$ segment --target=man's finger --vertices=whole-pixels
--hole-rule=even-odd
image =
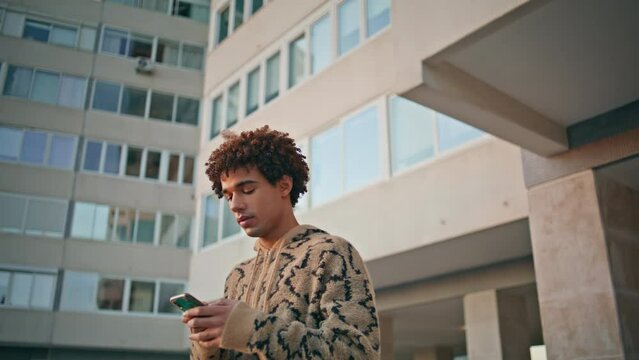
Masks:
[[[212,340],[221,335],[222,329],[220,328],[209,328],[204,331],[197,333],[189,335],[189,339],[192,340],[202,342],[208,341]]]
[[[209,304],[205,306],[201,306],[191,309],[184,313],[184,316],[189,318],[203,316],[210,316],[217,315],[224,311],[223,307],[226,305]]]
[[[195,328],[199,328],[197,327],[205,328],[218,327],[224,324],[223,319],[217,316],[212,316],[210,317],[196,317],[191,319],[186,323],[188,327]]]

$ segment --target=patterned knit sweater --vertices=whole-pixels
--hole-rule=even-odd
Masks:
[[[227,278],[224,293],[225,298],[241,300],[233,309],[227,320],[221,340],[221,348],[207,349],[191,341],[191,359],[378,359],[380,349],[378,321],[374,292],[367,270],[357,250],[345,240],[308,225],[300,225],[289,231],[269,250],[256,241],[257,256],[235,266]]]

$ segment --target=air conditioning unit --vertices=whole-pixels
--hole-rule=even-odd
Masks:
[[[144,57],[137,57],[136,62],[136,72],[146,74],[150,74],[154,72],[155,68],[155,66],[151,59]]]

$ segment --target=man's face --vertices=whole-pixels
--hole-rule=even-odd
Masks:
[[[276,230],[287,208],[291,206],[288,194],[291,191],[281,184],[281,179],[275,186],[270,184],[256,167],[240,168],[222,175],[220,179],[224,196],[239,225],[243,228],[247,235],[253,237],[267,237]]]

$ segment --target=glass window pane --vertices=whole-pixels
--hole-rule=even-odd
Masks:
[[[202,69],[204,56],[204,50],[202,47],[183,44],[182,51],[182,66],[187,68],[196,69]]]
[[[2,34],[18,37],[22,36],[25,19],[24,14],[16,13],[17,12],[6,11],[3,24],[2,25]]]
[[[121,145],[111,144],[107,144],[104,167],[104,172],[109,174],[118,175],[119,173],[122,149]]]
[[[31,298],[30,305],[37,308],[52,309],[53,305],[53,300],[55,288],[56,280],[56,275],[36,274],[34,276],[33,293],[31,294]]]
[[[23,229],[23,220],[26,209],[26,198],[20,196],[16,196],[5,194],[0,194],[0,230],[5,232],[22,233]]]
[[[304,34],[293,41],[289,45],[289,58],[288,81],[288,87],[291,88],[302,80],[306,74],[305,70],[306,54],[306,40]]]
[[[123,88],[122,99],[121,112],[125,114],[137,116],[144,117],[146,105],[147,92],[146,90],[127,87],[126,86]]]
[[[178,64],[179,43],[163,39],[159,39],[156,57],[156,62],[165,64],[170,65],[177,66]]]
[[[380,174],[379,141],[378,111],[377,107],[372,107],[355,115],[344,122],[344,182],[346,191],[356,189],[379,178]]]
[[[393,97],[390,102],[390,134],[391,162],[392,172],[395,173],[400,170],[411,166],[433,156],[434,154],[434,115],[433,111],[421,105],[405,99],[401,97]]]
[[[77,28],[66,26],[57,25],[53,25],[51,33],[50,42],[56,44],[62,45],[64,46],[75,47],[77,34]]]
[[[33,70],[30,68],[12,66],[10,65],[8,69],[7,75],[4,88],[4,95],[16,96],[17,97],[27,98],[31,84]]]
[[[161,158],[161,152],[155,151],[147,151],[146,167],[145,178],[150,179],[159,179],[160,166]]]
[[[51,144],[48,162],[50,166],[66,169],[72,169],[75,161],[75,156],[76,138],[72,136],[58,135],[51,135]]]
[[[226,128],[228,128],[235,124],[238,120],[239,115],[238,114],[239,109],[238,105],[239,99],[239,81],[229,88],[228,92],[227,101],[227,111]]]
[[[342,189],[341,138],[340,128],[336,126],[314,136],[311,140],[311,176],[312,180],[311,185],[311,200],[313,207],[335,198],[341,193]]]
[[[118,55],[125,55],[127,50],[128,35],[127,32],[117,30],[109,28],[104,28],[103,38],[102,43],[102,52],[110,53]]]
[[[43,164],[44,162],[45,151],[47,143],[47,134],[43,132],[29,131],[27,129],[24,133],[21,151],[20,160],[22,162],[36,164]]]
[[[193,182],[194,164],[194,158],[190,156],[184,156],[183,175],[182,183],[187,184],[192,184]]]
[[[127,160],[125,174],[129,176],[139,177],[141,172],[140,169],[143,149],[130,146],[129,145],[127,153]]]
[[[219,199],[215,195],[211,195],[204,198],[203,219],[203,237],[202,241],[203,247],[217,242],[218,238],[217,234],[218,234],[219,206]]]
[[[96,240],[107,240],[110,233],[109,224],[109,220],[110,210],[109,206],[105,205],[95,205],[95,214],[92,238]]]
[[[149,212],[139,211],[137,226],[136,231],[136,238],[138,243],[143,243],[152,244],[154,240],[155,220],[156,215],[155,212]]]
[[[209,138],[212,139],[220,133],[222,126],[222,96],[219,96],[212,101],[211,119],[210,136]]]
[[[235,7],[234,26],[234,30],[241,26],[243,22],[244,12],[244,0],[235,0]]]
[[[96,297],[99,275],[94,273],[90,273],[70,271],[65,271],[62,283],[62,291],[60,301],[60,310],[81,311],[92,311],[97,309]]]
[[[61,79],[59,98],[58,103],[59,105],[77,108],[84,108],[86,93],[87,81],[85,78],[72,76],[63,75]]]
[[[467,142],[480,137],[485,133],[471,126],[450,117],[444,114],[438,113],[437,114],[439,141],[439,151],[443,152],[459,146]]]
[[[31,93],[31,99],[37,101],[53,104],[56,104],[58,99],[58,91],[60,75],[55,73],[40,71],[36,71],[33,86]]]
[[[158,306],[158,313],[174,313],[179,314],[180,310],[170,302],[170,298],[175,295],[179,294],[184,293],[185,289],[183,284],[179,284],[161,283],[160,286]]]
[[[182,248],[189,248],[190,244],[191,233],[192,219],[190,216],[186,216],[178,215],[177,218],[178,223],[177,228],[177,247]]]
[[[80,238],[91,238],[93,234],[94,221],[95,213],[95,205],[88,203],[76,202],[74,208],[72,225],[71,232],[71,237]]]
[[[266,63],[266,71],[265,98],[264,103],[267,103],[279,95],[280,60],[280,56],[279,52],[269,58]]]
[[[308,191],[305,193],[300,195],[294,209],[295,211],[299,211],[305,209],[307,209],[309,204],[309,193]],[[305,156],[306,157],[306,161],[308,162],[310,158],[309,159],[306,143],[298,143],[296,144],[300,150],[301,154]]]
[[[117,84],[110,83],[98,81],[95,84],[93,103],[93,109],[97,109],[106,111],[117,112],[121,86]]]
[[[251,14],[253,14],[260,9],[263,5],[263,0],[252,0],[251,7]]]
[[[133,232],[135,221],[135,210],[126,208],[119,208],[117,221],[116,228],[116,240],[128,242],[133,242]]]
[[[367,18],[367,36],[370,37],[389,25],[390,21],[390,0],[366,0]]]
[[[246,116],[257,110],[259,106],[259,82],[260,68],[258,67],[250,72],[247,77],[246,102]]]
[[[200,5],[192,4],[191,7],[190,14],[189,18],[198,21],[205,23],[209,22],[210,11],[210,7],[206,5]]]
[[[21,130],[3,127],[0,127],[0,160],[16,161],[19,155],[23,132]]]
[[[359,30],[360,27],[359,22],[359,0],[346,0],[338,7],[338,27],[339,31],[338,38],[338,54],[342,55],[355,47],[359,44],[359,39],[360,35]]]
[[[122,310],[123,297],[124,291],[124,285],[125,281],[120,279],[101,278],[99,281],[96,300],[97,308],[103,310]]]
[[[23,35],[23,38],[36,40],[42,42],[48,42],[49,38],[50,26],[52,26],[48,23],[39,21],[31,20],[26,20],[25,23]]]
[[[9,300],[8,298],[9,290],[9,284],[10,272],[0,271],[0,305],[7,305]],[[0,15],[2,15],[1,12]]]
[[[11,284],[10,297],[10,304],[16,306],[23,306],[25,307],[29,305],[29,302],[33,280],[33,275],[29,274],[21,273],[13,273]]]
[[[92,51],[95,49],[95,41],[97,32],[95,28],[87,27],[82,26],[81,30],[79,44],[80,48],[85,50]]]
[[[155,291],[155,283],[151,282],[133,281],[131,283],[131,287],[129,303],[129,312],[153,312],[154,299]]]
[[[100,171],[100,161],[102,149],[102,143],[94,141],[87,141],[86,145],[83,168],[84,170],[95,171]]]
[[[68,204],[64,202],[36,199],[29,199],[28,204],[27,215],[25,227],[25,232],[28,234],[43,235],[57,237],[62,237],[64,233]]]
[[[142,0],[142,4],[141,7],[145,9],[164,13],[168,13],[169,7],[169,0]]]
[[[223,213],[222,236],[223,239],[239,233],[241,230],[241,228],[237,222],[235,216],[226,202],[223,206]]]
[[[224,41],[227,37],[229,33],[229,19],[230,9],[231,8],[227,7],[218,13],[218,17],[217,42],[218,44]]]
[[[169,160],[169,164],[167,176],[167,181],[172,182],[178,182],[179,161],[180,157],[179,154],[171,154]]]
[[[329,65],[331,60],[331,24],[329,15],[325,15],[311,26],[310,34],[311,42],[311,73],[314,74],[320,71]]]
[[[177,103],[176,122],[180,123],[184,123],[194,125],[198,125],[199,109],[199,100],[181,97],[178,97]]]
[[[149,117],[156,119],[164,120],[168,121],[172,121],[174,95],[152,92],[151,99],[151,103],[150,108]]]
[[[162,214],[161,218],[160,239],[160,245],[169,245],[173,246],[176,242],[177,232],[177,220],[175,215],[171,214]]]
[[[153,37],[144,36],[144,35],[132,34],[130,38],[128,53],[128,57],[139,57],[152,58]]]

